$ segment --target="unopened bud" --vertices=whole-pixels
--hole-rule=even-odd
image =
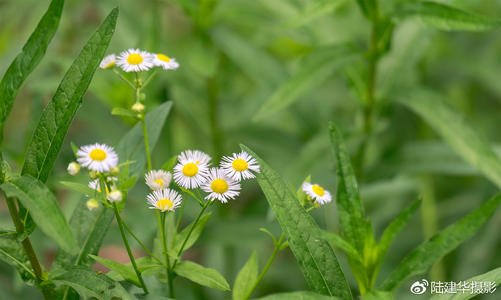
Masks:
[[[116,167],[112,167],[110,170],[110,173],[113,175],[118,175],[120,171],[120,169],[117,165]]]
[[[133,112],[140,113],[144,112],[145,108],[146,107],[142,104],[143,103],[137,102],[133,104],[131,108]]]
[[[70,175],[74,176],[79,173],[81,167],[80,166],[77,162],[72,162],[68,164],[67,171]]]
[[[108,193],[107,198],[110,202],[121,202],[122,200],[122,193],[118,190],[112,190],[112,191]]]
[[[89,173],[89,177],[92,179],[97,179],[99,175],[99,172],[94,171],[90,171]]]
[[[92,198],[90,199],[86,202],[87,209],[91,211],[99,207],[99,202],[94,198]]]

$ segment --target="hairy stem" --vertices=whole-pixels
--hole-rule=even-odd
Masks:
[[[143,280],[141,273],[140,273],[133,255],[126,237],[124,228],[123,221],[121,218],[120,214],[116,205],[117,204],[113,202],[113,207],[116,219],[120,230],[121,236],[125,246],[132,265],[140,283],[146,295],[147,294],[149,293],[147,288]]]

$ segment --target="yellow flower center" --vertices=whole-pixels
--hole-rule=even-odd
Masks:
[[[218,178],[218,179],[213,180],[211,183],[211,189],[215,192],[221,194],[226,193],[224,192],[228,191],[228,183],[223,179]]]
[[[195,176],[198,172],[198,166],[194,163],[188,163],[184,165],[182,171],[185,176],[191,177]]]
[[[163,179],[160,178],[156,179],[153,181],[161,187],[165,186],[163,185],[165,184]]]
[[[159,60],[165,62],[170,62],[171,58],[166,55],[162,54],[158,54],[156,55]]]
[[[233,160],[232,165],[233,169],[240,172],[244,171],[248,169],[248,162],[241,158],[236,158],[238,159]]]
[[[131,53],[133,54],[129,54],[127,58],[127,62],[132,65],[137,65],[143,62],[143,58],[141,54],[135,53]]]
[[[314,193],[321,197],[325,194],[325,190],[320,185],[314,184],[313,186],[312,184],[312,189]]]
[[[158,199],[157,206],[158,208],[163,211],[165,210],[169,210],[173,207],[174,203],[170,199],[166,198],[164,198],[159,200]]]
[[[105,151],[101,149],[97,148],[95,149],[94,149],[89,153],[89,157],[93,160],[98,161],[102,161],[106,159],[107,155]]]

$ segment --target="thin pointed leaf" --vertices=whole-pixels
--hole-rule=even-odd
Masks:
[[[332,122],[330,126],[331,141],[336,161],[337,179],[337,194],[336,199],[340,221],[341,235],[351,244],[352,244],[359,253],[363,251],[366,239],[369,234],[373,234],[369,231],[370,226],[369,221],[365,218],[365,214],[361,202],[357,181],[345,146],[340,132]]]
[[[306,280],[309,285],[315,292],[328,295],[338,296],[344,299],[352,299],[351,292],[334,252],[326,241],[318,237],[318,227],[313,219],[300,204],[294,193],[283,180],[278,173],[273,170],[260,158],[245,146],[241,145],[242,150],[246,151],[258,160],[260,166],[262,171],[257,176],[257,180],[277,218],[278,222],[287,236],[290,248],[295,256]]]
[[[44,55],[49,44],[57,30],[65,0],[53,0],[42,18],[24,46],[21,53],[18,54],[7,70],[0,82],[0,132],[3,128],[3,125],[12,108],[16,96],[22,84],[28,76],[36,67]]]
[[[118,262],[108,259],[93,255],[89,255],[89,257],[93,259],[97,262],[109,269],[116,272],[117,273],[122,276],[125,280],[129,281],[139,287],[141,287],[141,285],[136,274],[135,273],[133,269],[128,266]]]
[[[225,291],[229,291],[230,287],[228,283],[225,279],[219,272],[215,270],[210,268],[206,268],[200,265],[193,262],[187,261],[181,261],[175,266],[174,271],[177,275],[181,276],[201,285],[220,290]]]
[[[397,16],[402,17],[412,16],[420,18],[424,22],[438,29],[450,31],[481,31],[490,29],[501,25],[501,21],[498,19],[493,19],[465,11],[445,4],[429,1],[424,1],[418,2],[414,1],[410,1],[401,6],[396,13]]]
[[[95,71],[104,55],[115,29],[116,22],[118,15],[118,9],[114,8],[98,29],[84,46],[80,53],[66,73],[51,101],[44,110],[30,142],[26,154],[26,159],[23,168],[22,174],[28,174],[44,182],[51,171],[69,127],[76,113],[82,102],[82,98],[88,87]]]
[[[479,207],[458,221],[438,233],[428,240],[424,242],[408,254],[390,274],[381,285],[382,290],[392,291],[408,278],[426,272],[434,263],[453,250],[465,241],[473,236],[479,229],[494,213],[501,202],[501,194],[493,197],[488,200]]]
[[[450,146],[457,153],[466,161],[475,167],[480,171],[498,187],[501,188],[501,160],[495,153],[487,141],[466,123],[461,115],[456,112],[446,104],[441,96],[430,91],[422,90],[415,90],[410,92],[404,97],[402,96],[399,102],[413,111],[426,121],[433,129],[435,129]]]
[[[233,287],[232,294],[232,298],[235,300],[247,299],[251,296],[249,294],[257,279],[259,270],[258,269],[258,256],[256,252],[257,251],[253,251],[246,263],[244,265],[238,273]]]
[[[49,189],[44,184],[32,177],[28,176],[23,176],[15,178],[8,182],[3,183],[0,187],[5,193],[7,197],[17,198],[30,212],[31,216],[38,226],[46,235],[50,237],[63,249],[68,252],[73,253],[77,252],[77,243],[65,218],[59,206],[55,197]]]
[[[362,263],[362,259],[356,249],[355,250],[351,244],[350,244],[340,236],[334,233],[329,232],[327,231],[321,230],[320,232],[320,236],[326,240],[333,246],[343,251],[346,255],[352,259],[361,263]]]
[[[190,248],[197,241],[201,234],[205,226],[211,215],[210,211],[209,213],[206,213],[200,218],[187,241],[184,247],[183,252]],[[186,238],[194,223],[190,223],[189,225],[185,227],[182,231],[175,236],[172,251],[177,255],[181,247],[183,242]]]

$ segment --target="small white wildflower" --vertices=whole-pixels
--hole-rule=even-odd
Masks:
[[[116,63],[120,68],[126,72],[135,72],[146,71],[150,69],[154,66],[153,61],[153,55],[145,51],[138,49],[128,49],[128,50],[121,52],[117,59]]]
[[[250,156],[247,152],[243,151],[239,153],[233,153],[231,157],[224,156],[220,164],[222,170],[229,176],[235,180],[239,181],[243,179],[248,179],[256,177],[252,172],[258,173],[260,172],[260,168],[256,159]]]
[[[99,66],[102,69],[110,69],[114,67],[116,63],[116,55],[114,54],[110,54],[103,58]]]
[[[241,187],[239,183],[235,180],[231,178],[220,169],[216,168],[211,168],[207,180],[201,187],[201,189],[209,194],[204,198],[212,201],[214,200],[218,200],[223,203],[225,203],[229,200],[233,199],[239,195]]]
[[[151,206],[148,208],[154,209],[158,209],[163,212],[168,211],[173,211],[181,205],[182,199],[181,195],[175,191],[171,189],[159,189],[161,190],[156,190],[151,193],[147,196],[147,201]]]
[[[178,164],[174,168],[174,179],[177,184],[185,188],[192,189],[198,187],[206,181],[206,177],[208,174],[209,164],[211,157],[203,152],[196,150],[188,150],[181,153],[178,157]]]
[[[90,199],[86,202],[87,209],[91,211],[99,207],[99,203],[96,199],[92,198]]]
[[[115,189],[111,191],[107,194],[107,199],[111,202],[121,202],[123,198],[121,191]]]
[[[172,176],[169,172],[162,170],[152,170],[145,174],[145,181],[148,186],[153,190],[157,190],[166,188],[169,186]]]
[[[95,143],[95,144],[83,146],[77,151],[77,160],[82,166],[87,168],[92,171],[101,172],[107,172],[118,165],[118,157],[116,153],[112,147],[102,144]]]
[[[154,54],[153,55],[153,62],[155,66],[161,67],[165,70],[174,70],[178,68],[179,64],[174,58],[170,58],[170,57],[164,54],[158,53]]]
[[[326,190],[321,186],[317,184],[312,184],[308,182],[303,182],[302,186],[302,190],[306,193],[307,196],[320,205],[323,205],[332,201],[332,197],[329,191]]]

